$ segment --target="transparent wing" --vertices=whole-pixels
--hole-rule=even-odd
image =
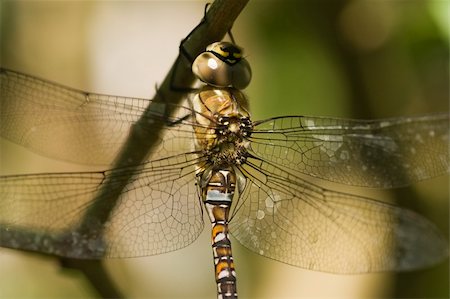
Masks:
[[[186,137],[179,134],[180,128],[171,126],[171,123],[183,118],[193,112],[189,108],[175,105],[177,112],[172,115],[167,115],[168,106],[162,102],[151,101],[146,99],[130,98],[89,93],[74,89],[24,74],[0,68],[0,135],[10,140],[33,150],[48,157],[90,165],[110,165],[119,152],[130,132],[131,128],[142,115],[151,103],[153,108],[147,115],[146,126],[142,128],[148,138],[161,142],[159,135],[152,127],[163,126],[166,131],[176,130],[177,139],[172,138],[169,134],[165,136],[167,144],[171,141],[178,152],[172,152],[167,149],[163,151],[154,151],[155,157],[175,154],[184,151],[180,148],[184,143],[178,141]],[[192,126],[188,118],[181,122]]]
[[[449,117],[447,113],[427,116],[398,118],[379,120],[351,120],[332,118],[310,117],[283,117],[257,122],[251,137],[251,149],[256,156],[288,169],[297,175],[304,174],[344,184],[368,187],[385,188],[404,186],[413,182],[437,176],[447,172],[449,167],[448,137],[449,133]]]
[[[120,183],[123,177],[128,178],[128,172],[137,170],[125,168],[105,172],[59,173],[12,176],[0,176],[0,246],[41,252],[76,258],[129,257],[152,255],[175,250],[188,245],[197,238],[203,227],[202,209],[196,194],[195,184],[194,165],[199,160],[195,154],[185,154],[145,163],[136,173],[118,199],[117,204],[107,222],[103,222],[102,205],[112,205],[114,196],[114,187],[105,191],[103,187],[106,182],[111,180]],[[93,213],[94,207],[98,210]]]
[[[447,242],[432,224],[422,217],[410,211],[371,199],[324,189],[286,172],[272,164],[255,159],[249,159],[247,164],[239,168],[247,178],[246,186],[235,208],[233,217],[230,223],[230,232],[244,246],[261,255],[296,266],[308,269],[334,273],[361,273],[379,271],[413,269],[433,264],[448,256]]]
[[[178,249],[191,243],[199,234],[203,226],[201,206],[196,195],[194,168],[200,158],[192,151],[193,128],[190,120],[191,112],[189,108],[177,106],[178,111],[172,115],[167,115],[165,105],[161,103],[144,120],[150,127],[142,127],[144,136],[158,140],[149,161],[138,167],[117,168],[103,172],[40,174],[0,177],[0,246],[25,249],[78,258],[127,257],[150,255]],[[2,74],[1,113],[1,133],[6,137],[49,156],[86,163],[110,164],[130,130],[150,102],[145,100],[133,99],[87,94],[25,75],[3,70]],[[164,127],[163,133],[156,135],[151,126]],[[61,137],[63,142],[57,143]]]

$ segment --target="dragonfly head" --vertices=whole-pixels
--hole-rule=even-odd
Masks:
[[[251,77],[251,69],[249,64],[245,58],[243,58],[243,53],[241,48],[229,42],[217,42],[208,46],[205,52],[202,52],[194,61],[192,65],[192,71],[199,79],[209,85],[220,87],[226,87],[231,86],[238,89],[244,89],[250,83]]]

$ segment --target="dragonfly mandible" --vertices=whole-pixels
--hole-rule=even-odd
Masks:
[[[333,273],[362,273],[380,271],[417,269],[437,263],[448,256],[447,242],[433,224],[416,213],[381,201],[328,189],[318,184],[316,179],[361,187],[392,188],[444,174],[448,171],[448,114],[373,120],[356,120],[320,117],[288,116],[256,121],[251,120],[247,98],[241,90],[250,82],[251,70],[240,48],[231,43],[219,42],[212,45],[193,62],[193,71],[206,85],[184,104],[168,109],[164,102],[87,93],[7,69],[1,69],[1,135],[45,155],[80,163],[109,164],[120,151],[120,146],[149,104],[158,107],[144,118],[147,124],[142,133],[158,142],[144,163],[97,172],[58,173],[0,176],[0,246],[35,251],[75,258],[133,257],[159,254],[182,248],[192,243],[203,229],[203,210],[211,219],[216,283],[218,287],[218,298],[237,298],[236,279],[228,231],[241,244],[258,254],[302,268]],[[125,185],[110,215],[90,214],[94,207],[106,207],[116,192],[115,188],[105,189],[106,186]],[[81,132],[81,139],[72,139],[65,150],[53,147],[54,140],[68,134],[67,126]],[[165,128],[161,136],[149,130],[152,126]]]

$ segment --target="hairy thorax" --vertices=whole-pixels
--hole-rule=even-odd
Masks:
[[[248,110],[248,103],[241,91],[233,88],[221,88],[206,86],[195,97],[192,102],[195,113],[196,124],[194,128],[195,132],[195,145],[197,150],[201,151],[208,160],[209,164],[215,167],[224,167],[245,162],[249,145],[248,137],[249,137],[252,127]]]

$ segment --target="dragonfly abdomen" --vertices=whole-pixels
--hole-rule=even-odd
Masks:
[[[231,242],[229,238],[228,220],[234,192],[236,180],[236,175],[231,169],[224,170],[212,170],[208,181],[206,185],[203,189],[203,199],[206,211],[210,219],[212,226],[212,245],[214,260],[215,274],[215,278],[217,285],[218,299],[231,299],[237,298],[236,281],[236,276],[232,254],[231,246]]]
[[[231,248],[231,242],[229,238],[227,221],[218,220],[216,219],[212,224],[212,246],[214,259],[215,275],[218,291],[218,298],[237,298],[236,283],[236,276]],[[208,212],[213,211],[213,214],[219,214],[228,215],[230,207],[230,205],[224,204],[205,202],[205,207]]]

